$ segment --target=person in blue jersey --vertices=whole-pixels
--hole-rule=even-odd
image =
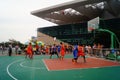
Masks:
[[[59,45],[58,44],[57,49],[58,55],[60,55],[61,46]]]
[[[78,54],[78,45],[75,45],[73,51],[73,55],[74,59],[73,57],[72,62],[76,63],[77,62]]]
[[[57,48],[56,44],[53,44],[52,48],[50,49],[52,49],[50,55],[50,60],[52,57],[52,55],[56,54],[59,59],[58,51],[57,53]]]

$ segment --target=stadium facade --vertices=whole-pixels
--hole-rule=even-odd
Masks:
[[[78,42],[84,44],[93,44],[94,42],[103,44],[104,45],[107,47],[111,46],[110,45],[110,37],[109,33],[103,32],[95,31],[91,33],[88,32],[87,27],[87,22],[92,19],[96,17],[100,17],[100,25],[99,23],[100,28],[105,29],[106,29],[110,30],[116,33],[119,39],[120,39],[119,35],[120,33],[120,10],[119,12],[120,4],[120,0],[76,0],[57,5],[42,9],[34,11],[31,12],[31,14],[44,19],[51,22],[58,24],[58,26],[53,26],[41,28],[38,28],[37,30],[38,34],[39,32],[50,36],[52,37],[56,37],[58,39],[71,44],[76,44],[76,42]],[[38,35],[37,34],[38,38],[40,37],[39,33]]]

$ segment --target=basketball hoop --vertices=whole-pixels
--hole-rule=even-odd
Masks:
[[[88,27],[88,32],[90,32],[94,30],[94,28],[92,27]]]
[[[99,28],[99,17],[93,19],[89,21],[88,22],[88,32],[92,32],[94,30]]]

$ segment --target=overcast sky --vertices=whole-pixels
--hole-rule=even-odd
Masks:
[[[32,11],[44,8],[58,4],[70,1],[73,1],[71,0],[0,0],[0,42],[4,42],[9,40],[10,39],[14,39],[23,43],[27,41],[32,37],[30,36],[37,36],[37,28],[42,27],[56,25],[56,24],[51,23],[42,19],[37,17],[30,14]]]

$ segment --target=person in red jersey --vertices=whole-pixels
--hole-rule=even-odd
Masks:
[[[60,43],[61,47],[60,52],[61,56],[60,58],[62,61],[65,55],[65,48],[63,43],[62,42]]]
[[[27,54],[28,54],[30,59],[34,58],[33,57],[33,49],[31,43],[29,43],[29,45],[27,47]]]
[[[78,56],[82,56],[84,60],[85,63],[86,61],[84,50],[84,47],[83,46],[79,44],[78,47],[78,55],[77,59],[80,57]]]
[[[39,44],[38,46],[37,41],[35,45],[36,50],[36,54],[39,54]]]

